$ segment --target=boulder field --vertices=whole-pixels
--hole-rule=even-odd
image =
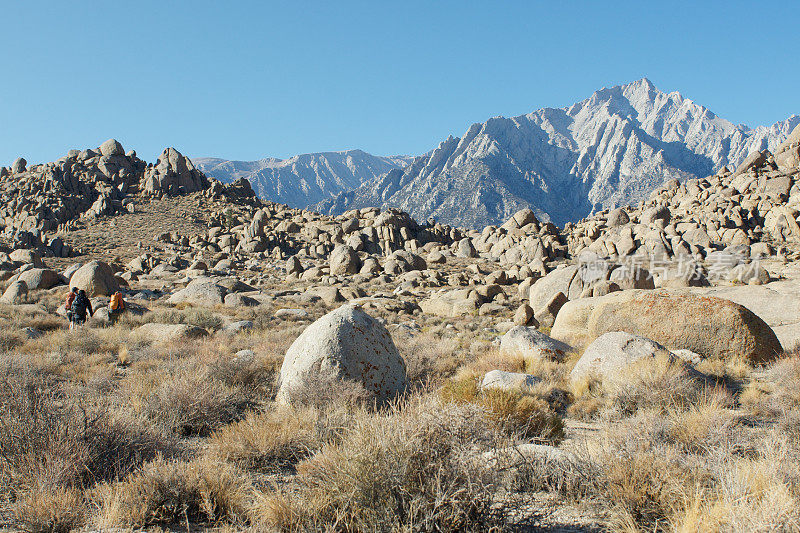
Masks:
[[[224,328],[226,336],[245,335],[255,317],[276,322],[305,322],[328,313],[301,333],[286,355],[278,398],[288,403],[307,377],[353,380],[380,402],[404,389],[404,365],[384,325],[366,313],[377,309],[414,329],[432,323],[485,329],[503,353],[519,354],[528,367],[539,361],[570,361],[604,334],[621,332],[647,339],[674,353],[687,349],[697,360],[718,359],[760,366],[800,341],[800,170],[796,165],[798,130],[774,154],[758,151],[734,171],[724,168],[707,178],[665,182],[640,204],[599,211],[583,220],[559,227],[523,207],[501,225],[476,229],[452,227],[432,220],[420,223],[398,208],[363,207],[334,217],[257,199],[247,181],[224,185],[208,178],[174,148],[167,148],[154,164],[147,164],[112,139],[97,148],[71,151],[57,162],[31,166],[21,159],[1,172],[0,279],[3,305],[32,305],[46,292],[60,295],[72,286],[86,290],[92,298],[106,298],[121,289],[127,297],[174,307],[248,312]],[[164,216],[164,211],[181,213],[166,228],[135,240],[127,233]],[[140,333],[172,339],[197,333],[153,327]],[[88,242],[99,250],[96,254],[82,253]]]

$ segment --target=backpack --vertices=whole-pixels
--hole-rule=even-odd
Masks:
[[[81,318],[85,317],[87,311],[88,303],[88,298],[79,294],[75,298],[72,303],[71,309],[73,316]]]
[[[120,311],[124,310],[125,306],[124,301],[120,292],[115,292],[112,296],[110,300],[109,309],[112,311]]]
[[[70,291],[66,299],[65,305],[65,309],[67,310],[71,310],[72,306],[73,303],[76,297],[76,293],[71,291]]]

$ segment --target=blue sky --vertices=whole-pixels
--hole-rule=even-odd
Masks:
[[[595,90],[648,76],[662,91],[676,90],[734,123],[771,124],[800,111],[799,2],[553,2],[459,1],[221,2],[217,1],[51,2],[1,0],[3,26],[0,39],[0,166],[23,154],[31,163],[55,160],[71,148],[93,147],[112,136],[150,162],[167,146],[173,146],[190,157],[217,156],[232,159],[255,159],[267,156],[285,157],[298,153],[359,148],[378,154],[422,154],[450,134],[461,135],[469,125],[497,115],[514,116],[543,107],[562,107],[587,97]]]

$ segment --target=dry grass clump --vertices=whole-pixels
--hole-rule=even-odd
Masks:
[[[122,338],[120,332],[113,330],[98,330],[91,328],[86,327],[76,330],[61,329],[34,340],[28,342],[23,351],[28,354],[56,353],[71,356],[79,355],[83,356],[100,352],[113,352],[117,350]]]
[[[21,317],[15,324],[20,328],[29,327],[44,332],[54,331],[68,327],[68,323],[66,319],[56,315],[42,315],[38,314],[28,317]]]
[[[24,344],[28,338],[22,332],[8,328],[0,329],[0,352],[8,352],[13,351]]]
[[[588,376],[571,382],[569,388],[572,400],[566,411],[567,415],[573,418],[586,421],[589,421],[597,417],[606,404],[605,391],[604,392],[602,381],[594,376]]]
[[[90,495],[98,510],[95,522],[99,528],[122,527],[133,527],[138,528],[151,526],[195,523],[212,524],[222,520],[237,524],[244,515],[249,505],[251,490],[248,478],[231,465],[204,459],[200,459],[187,462],[156,459],[122,481],[100,484]]]
[[[605,386],[607,415],[618,417],[629,416],[643,409],[657,409],[664,412],[674,409],[685,409],[695,404],[705,391],[706,384],[700,375],[692,371],[683,363],[665,356],[643,359],[628,366],[624,372],[624,378],[608,380]]]
[[[242,418],[246,411],[274,397],[276,372],[274,361],[257,358],[241,360],[224,353],[225,346],[210,339],[185,342],[183,351],[179,345],[145,347],[141,349],[133,348],[126,358],[127,363],[121,376],[116,379],[113,396],[115,405],[165,432],[186,436],[206,436],[219,427]],[[118,356],[113,360],[119,364]]]
[[[310,407],[296,407],[274,406],[274,408],[260,413],[251,412],[245,419],[222,428],[210,435],[205,453],[216,460],[233,463],[239,467],[250,470],[272,471],[292,465],[311,455],[325,444],[339,437],[352,420],[353,414],[344,409],[334,407],[325,409]]]
[[[741,395],[741,402],[746,406],[756,415],[771,418],[790,416],[800,410],[800,357],[795,353],[780,359],[760,374],[755,377]]]
[[[14,354],[9,359],[41,372],[57,375],[72,382],[86,385],[99,381],[107,380],[114,375],[112,364],[116,361],[121,348],[127,345],[127,332],[118,328],[95,329],[87,327],[76,331],[62,330],[50,332],[39,338],[27,341],[15,350]]]
[[[174,310],[165,310],[153,313],[153,321],[157,322],[179,324],[188,324],[200,327],[211,331],[221,329],[224,324],[223,318],[218,314],[212,311],[205,309],[187,309],[182,311]]]
[[[466,376],[461,378],[448,381],[440,391],[441,398],[445,403],[473,404],[485,410],[490,420],[500,429],[509,434],[528,439],[535,439],[547,442],[559,442],[564,436],[564,421],[545,399],[535,394],[535,390],[511,391],[496,389],[481,390],[475,377]]]
[[[239,419],[252,402],[241,388],[226,384],[211,377],[212,370],[203,365],[179,365],[166,375],[157,376],[159,382],[140,388],[145,383],[131,383],[135,378],[126,381],[126,385],[134,385],[135,390],[122,392],[139,396],[133,400],[132,407],[138,407],[147,420],[167,430],[183,436],[196,435],[206,435],[218,427]]]
[[[591,375],[572,381],[570,387],[574,400],[567,410],[569,415],[584,420],[590,420],[600,416],[606,419],[620,419],[631,416],[641,410],[655,409],[664,413],[674,410],[684,410],[697,403],[706,392],[710,385],[704,377],[690,368],[680,361],[666,356],[642,359],[626,367],[623,373],[612,378],[601,380]]]
[[[119,323],[129,329],[132,329],[147,323],[182,324],[194,325],[212,331],[217,330],[222,328],[224,324],[224,316],[214,310],[204,308],[180,307],[156,307],[141,315],[135,315],[131,313],[123,313]]]
[[[276,370],[280,368],[284,355],[296,338],[300,335],[307,325],[290,322],[283,324],[279,327],[268,329],[260,330],[250,335],[244,337],[251,344],[247,347],[252,349],[256,353],[261,364],[271,364]],[[243,337],[239,336],[235,339],[241,341]]]
[[[312,458],[298,465],[298,476],[293,485],[258,495],[250,516],[253,523],[284,530],[395,531],[470,531],[485,530],[498,522],[498,517],[493,508],[497,474],[476,459],[477,454],[494,448],[499,437],[486,422],[481,410],[472,405],[442,406],[432,399],[395,406],[386,415],[360,417],[339,442],[327,445]]]
[[[74,487],[60,487],[56,488],[36,486],[20,495],[19,499],[15,502],[13,512],[17,524],[26,531],[34,533],[65,533],[80,528],[85,522],[88,509],[81,490]]]
[[[207,363],[208,377],[212,381],[221,383],[229,387],[236,388],[251,402],[257,402],[274,397],[276,390],[276,377],[280,367],[275,360],[258,356],[252,360],[239,360],[230,356],[226,357],[221,355]]]
[[[398,344],[398,348],[406,364],[408,382],[413,385],[420,386],[431,383],[440,383],[444,379],[451,376],[462,362],[465,356],[456,338],[444,338],[429,332],[422,332],[414,335],[403,336],[403,342]]]
[[[375,398],[362,384],[354,380],[346,379],[338,379],[332,376],[307,375],[301,384],[297,384],[291,388],[291,401],[294,406],[313,407],[319,409],[325,409],[332,405],[336,405],[348,409],[358,409],[372,407],[377,407]]]
[[[13,329],[21,329],[27,327],[31,327],[43,331],[50,331],[65,327],[67,324],[66,319],[57,315],[48,313],[46,309],[38,308],[28,309],[17,306],[5,304],[0,304],[0,323],[4,328]]]
[[[459,371],[459,375],[471,374],[478,375],[483,375],[488,372],[494,370],[500,370],[510,372],[526,372],[526,365],[525,361],[521,355],[509,354],[502,352],[496,348],[487,351],[475,360],[465,366]]]

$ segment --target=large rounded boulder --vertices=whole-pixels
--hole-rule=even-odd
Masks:
[[[359,257],[353,248],[347,245],[339,245],[335,247],[330,256],[330,275],[353,274],[358,273],[361,267]]]
[[[18,249],[12,251],[9,255],[10,260],[16,263],[23,264],[31,264],[36,268],[46,268],[39,254],[35,250],[27,249]]]
[[[95,260],[84,265],[72,274],[69,284],[71,288],[77,287],[79,289],[85,290],[89,297],[104,296],[110,296],[116,292],[119,288],[118,282],[111,267],[107,263]]]
[[[568,302],[560,310],[550,334],[554,338],[581,350],[604,333],[621,331],[651,339],[672,350],[687,349],[706,358],[744,361],[754,364],[769,362],[784,350],[772,329],[759,317],[743,306],[722,298],[704,297],[686,293],[677,293],[664,290],[635,290],[610,293],[605,296],[586,298]]]
[[[178,304],[190,304],[194,306],[209,307],[213,307],[224,303],[227,293],[226,289],[212,280],[205,278],[200,278],[193,281],[183,289],[176,292],[168,299],[168,303],[175,305]]]
[[[572,352],[572,348],[564,343],[556,340],[540,332],[536,328],[521,326],[511,328],[501,339],[500,351],[509,355],[520,355],[525,361],[537,362],[545,360],[553,360],[560,361],[564,359],[568,353]]]
[[[25,282],[29,290],[43,289],[49,289],[61,283],[61,280],[58,274],[54,270],[39,268],[33,268],[20,273],[18,280]]]
[[[100,153],[104,156],[121,156],[125,154],[125,152],[121,144],[117,140],[113,139],[109,139],[100,145],[99,149]]]
[[[611,378],[630,365],[641,360],[663,357],[674,360],[675,358],[666,348],[650,339],[624,332],[610,332],[602,335],[593,341],[586,349],[571,371],[570,378],[574,381],[592,376],[600,379]]]
[[[20,303],[25,300],[28,294],[28,287],[25,281],[17,280],[9,285],[9,286],[0,298],[0,303],[15,304]]]
[[[279,389],[276,400],[281,403],[290,404],[297,395],[304,393],[307,383],[324,383],[336,380],[346,380],[358,383],[378,401],[384,401],[403,391],[406,385],[406,365],[385,327],[355,305],[344,305],[320,318],[308,327],[295,341],[286,353],[280,372]]]

